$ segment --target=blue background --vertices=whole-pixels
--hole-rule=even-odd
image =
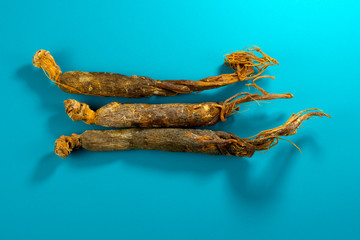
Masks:
[[[359,107],[359,1],[322,1],[318,0],[258,1],[73,1],[8,1],[1,4],[0,50],[1,100],[0,221],[0,239],[275,239],[360,239],[360,162],[358,141],[360,112]],[[247,89],[242,82],[219,89],[168,98],[129,99],[71,95],[63,92],[44,76],[43,71],[32,66],[32,57],[38,49],[48,49],[64,72],[73,70],[117,72],[128,75],[144,75],[157,79],[197,79],[230,71],[222,65],[224,55],[250,45],[257,45],[281,64],[267,69],[266,73],[277,78],[259,80],[259,85],[274,93],[292,92],[295,98],[289,100],[275,100],[269,103],[247,105],[241,109],[248,111],[234,115],[226,122],[217,124],[209,129],[228,131],[243,137],[249,137],[260,131],[283,124],[290,115],[304,109],[317,107],[332,115],[332,119],[318,118],[306,121],[296,135],[287,138],[301,147],[303,154],[285,140],[265,154],[257,153],[251,159],[186,153],[172,153],[156,151],[92,152],[84,150],[76,152],[63,161],[53,153],[54,141],[62,134],[80,133],[88,129],[102,129],[79,122],[72,122],[65,113],[63,101],[69,98],[85,101],[95,108],[112,101],[154,103],[220,101]]]

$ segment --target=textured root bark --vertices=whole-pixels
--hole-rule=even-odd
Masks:
[[[33,64],[35,67],[42,68],[47,76],[64,91],[70,93],[77,94],[94,95],[108,97],[126,97],[130,98],[149,97],[153,95],[162,96],[171,96],[179,94],[186,94],[220,87],[241,81],[257,78],[268,66],[278,64],[276,60],[263,53],[258,47],[252,49],[248,47],[247,51],[240,51],[232,53],[226,56],[225,60],[225,64],[235,70],[235,73],[219,75],[205,78],[198,81],[186,80],[155,80],[148,77],[140,76],[127,76],[114,73],[73,71],[62,73],[60,68],[48,51],[42,50],[37,51],[33,58]],[[258,57],[254,52],[262,53],[262,57]],[[259,73],[254,73],[256,68]]]
[[[62,136],[55,142],[55,153],[64,158],[68,156],[72,150],[80,147],[93,151],[117,151],[135,149],[160,150],[178,152],[193,152],[214,155],[228,155],[242,157],[250,157],[257,151],[268,150],[277,144],[280,137],[287,136],[295,134],[302,123],[311,117],[316,116],[322,117],[324,116],[331,117],[321,111],[307,112],[315,109],[310,109],[292,115],[285,124],[273,129],[263,131],[253,137],[241,139],[233,134],[219,131],[204,130],[196,129],[162,128],[148,128],[150,129],[139,128],[115,130],[94,130],[86,131],[80,135],[73,134],[70,137]]]
[[[261,89],[262,94],[239,93],[222,103],[211,102],[207,102],[195,104],[183,104],[179,103],[165,104],[139,104],[123,103],[114,102],[106,105],[95,111],[91,110],[87,104],[71,99],[64,101],[65,105],[65,110],[69,117],[74,121],[83,121],[88,124],[94,124],[109,127],[187,127],[208,126],[213,125],[221,120],[225,121],[228,116],[240,109],[240,104],[253,101],[272,100],[282,98],[292,98],[292,94],[288,93],[280,94],[271,94]]]

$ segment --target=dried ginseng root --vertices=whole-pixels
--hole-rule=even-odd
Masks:
[[[307,111],[318,109],[310,109],[292,115],[288,121],[283,125],[273,129],[263,131],[253,137],[241,139],[233,134],[228,132],[206,130],[194,129],[170,128],[138,128],[115,130],[93,130],[85,131],[82,135],[73,134],[69,136],[61,136],[55,143],[55,153],[62,158],[67,158],[73,149],[83,148],[93,151],[118,151],[134,149],[159,150],[177,152],[193,152],[214,155],[228,155],[242,157],[251,157],[257,151],[268,150],[277,144],[281,136],[286,136],[295,134],[303,121],[308,119],[313,116],[330,116],[319,111],[304,113]]]
[[[171,96],[179,94],[186,94],[220,87],[237,82],[257,78],[268,66],[278,64],[278,62],[264,53],[258,47],[245,49],[249,52],[243,51],[233,52],[225,57],[225,64],[236,71],[230,74],[225,74],[205,78],[198,81],[186,80],[155,80],[151,78],[142,76],[127,76],[115,73],[71,71],[62,73],[60,68],[48,51],[42,50],[37,51],[33,58],[33,65],[44,70],[45,74],[62,90],[69,93],[101,96],[108,97],[123,97],[132,98],[149,97],[153,95],[162,96]],[[262,53],[262,57],[258,57],[254,52]]]
[[[223,102],[218,103],[214,102],[208,102],[193,104],[173,103],[167,104],[122,103],[114,102],[110,103],[100,108],[96,112],[90,109],[89,105],[71,99],[64,101],[66,112],[73,121],[83,121],[88,124],[94,124],[109,127],[185,127],[208,126],[213,125],[221,120],[225,121],[228,116],[239,110],[239,104],[254,101],[279,99],[280,98],[292,98],[292,94],[288,93],[280,94],[274,94],[268,93],[253,83],[252,85],[260,90],[262,94],[239,93]],[[243,96],[237,99],[235,98]]]

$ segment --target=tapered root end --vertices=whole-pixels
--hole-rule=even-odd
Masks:
[[[253,150],[261,151],[262,150],[267,150],[276,145],[281,136],[285,136],[294,135],[303,122],[308,119],[315,116],[322,117],[326,116],[330,118],[331,116],[322,112],[318,109],[307,109],[291,116],[286,123],[276,128],[271,129],[261,132],[255,136],[251,138],[247,138],[248,143],[252,145]]]
[[[35,54],[33,58],[33,64],[35,67],[42,68],[49,79],[56,82],[59,78],[62,73],[60,68],[56,63],[54,59],[50,54],[49,51],[43,50],[38,50]]]
[[[244,92],[242,93],[237,94],[228,99],[223,102],[221,109],[220,116],[221,121],[225,121],[228,116],[240,110],[240,106],[237,105],[244,103],[254,101],[256,102],[265,100],[284,99],[289,99],[294,97],[291,93],[275,94],[269,93],[267,92],[263,89],[259,87],[254,83],[251,84],[247,84],[247,85],[252,86],[259,90],[262,94],[263,95],[256,94],[252,94]],[[241,98],[235,99],[240,96],[242,96]],[[263,77],[267,77],[269,76],[265,76]]]
[[[96,115],[94,111],[90,109],[89,105],[85,104],[86,103],[81,103],[73,99],[69,99],[69,100],[64,101],[65,106],[65,110],[69,117],[74,121],[79,121],[83,120],[85,123],[90,125],[95,123],[95,119]]]
[[[308,109],[300,112],[291,116],[285,124],[279,127],[272,130],[265,131],[261,134],[264,135],[269,135],[275,134],[279,136],[285,136],[292,135],[296,133],[298,128],[299,128],[304,121],[316,116],[319,117],[323,117],[325,116],[331,118],[331,116],[325,113],[318,109]]]
[[[293,94],[289,93],[282,94],[282,97],[278,97],[280,98],[289,99],[293,98]]]
[[[321,110],[317,109],[308,109],[292,115],[292,117],[288,120],[286,124],[285,123],[287,129],[288,130],[284,131],[289,133],[286,135],[291,135],[296,133],[297,130],[304,121],[316,116],[319,117],[326,117],[331,118],[331,116],[325,113],[321,112]],[[314,112],[307,112],[309,111],[314,111]],[[315,111],[313,110],[317,110],[319,111]]]
[[[58,139],[55,142],[55,153],[62,158],[67,158],[72,151],[73,149],[77,149],[81,147],[81,140],[80,135],[74,134],[73,134],[69,136],[62,136]]]

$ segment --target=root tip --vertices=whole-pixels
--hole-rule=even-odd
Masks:
[[[67,158],[73,149],[77,149],[81,147],[81,142],[80,135],[74,134],[73,134],[69,136],[62,136],[58,139],[55,142],[55,154],[62,158]]]
[[[33,58],[33,64],[35,67],[42,68],[47,74],[48,78],[52,80],[53,81],[57,81],[62,73],[60,68],[56,63],[54,59],[51,55],[49,51],[43,50],[41,49],[36,52]]]
[[[81,103],[73,99],[69,99],[65,101],[64,102],[65,106],[65,110],[69,117],[74,121],[79,121],[83,120],[85,123],[90,125],[95,123],[95,117],[96,115],[94,111],[90,109],[89,105],[85,104],[86,103]]]
[[[33,57],[33,65],[36,67],[41,68],[41,66],[40,59],[42,55],[46,54],[47,51],[43,50],[38,50]]]

